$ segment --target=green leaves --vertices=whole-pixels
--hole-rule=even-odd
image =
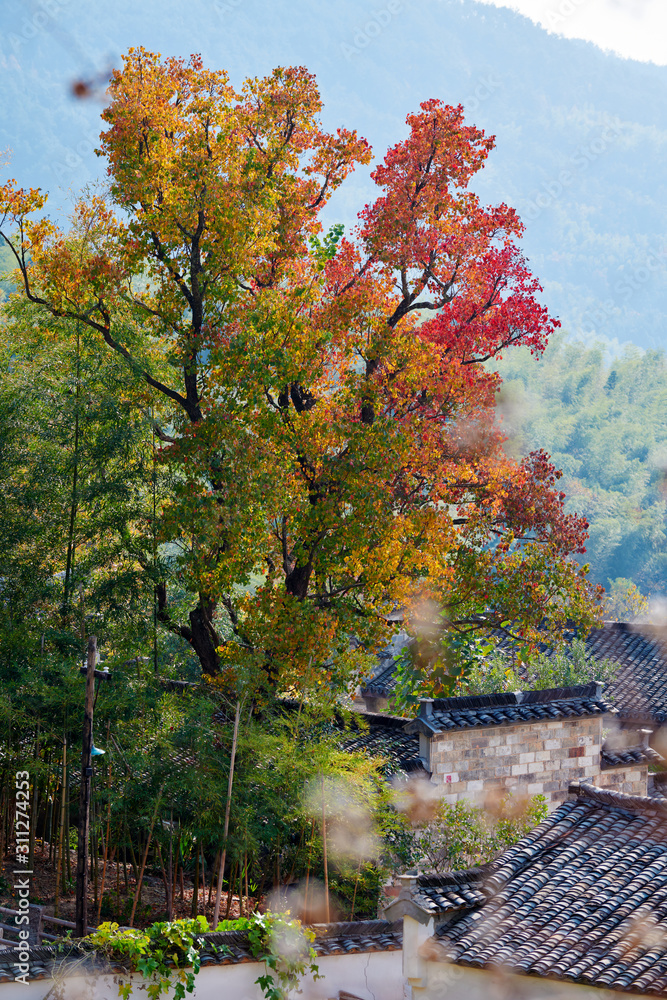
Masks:
[[[150,1000],[157,1000],[163,994],[168,994],[173,987],[173,996],[179,1000],[183,1000],[185,994],[194,992],[195,978],[200,969],[199,945],[198,936],[209,929],[206,919],[202,916],[194,918],[155,923],[144,931],[133,929],[120,930],[118,923],[105,922],[87,939],[111,962],[123,961],[127,963],[131,971],[137,972],[147,980],[145,988]],[[132,982],[119,981],[119,995],[123,1000],[127,1000],[132,992]]]
[[[290,920],[287,915],[268,912],[263,914],[255,912],[249,920],[248,934],[253,956],[265,964],[267,971],[255,981],[263,991],[266,1000],[288,1000],[291,991],[295,989],[301,976],[308,972],[318,978],[319,969],[315,962],[316,954],[312,946],[315,935],[313,931],[302,926],[299,920]]]

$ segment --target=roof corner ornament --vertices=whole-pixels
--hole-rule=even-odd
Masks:
[[[433,718],[433,699],[420,699],[419,708],[419,718],[429,720]]]

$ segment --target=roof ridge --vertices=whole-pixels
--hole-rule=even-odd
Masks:
[[[575,781],[568,784],[568,791],[571,795],[575,795],[580,799],[588,799],[600,806],[611,808],[621,809],[627,812],[646,812],[667,814],[667,799],[658,799],[648,796],[634,796],[627,793],[599,788],[589,783]]]
[[[481,695],[473,695],[433,699],[432,704],[433,711],[440,713],[450,711],[472,711],[480,709],[531,704],[546,704],[558,701],[591,700],[600,700],[602,696],[602,684],[596,680],[584,684],[544,689],[531,689],[512,692],[499,692]]]
[[[323,939],[337,937],[342,935],[349,936],[372,936],[376,934],[385,934],[402,930],[402,921],[391,921],[380,919],[373,920],[345,921],[325,924],[314,924],[308,925],[318,939]]]
[[[426,888],[469,885],[480,882],[490,874],[492,869],[492,862],[458,871],[451,871],[441,875],[435,874],[423,873],[417,876],[417,888]]]

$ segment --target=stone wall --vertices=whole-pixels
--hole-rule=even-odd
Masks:
[[[648,774],[648,763],[636,763],[631,765],[608,768],[601,770],[599,775],[593,782],[599,787],[621,792],[636,796],[647,796]]]
[[[459,730],[434,736],[429,741],[429,769],[436,784],[446,786],[444,801],[451,803],[464,799],[481,799],[485,793],[495,789],[511,791],[515,794],[545,795],[550,811],[567,798],[568,782],[576,780],[599,784],[602,735],[602,715],[590,717],[575,717]],[[634,765],[628,772],[639,771]],[[617,773],[619,768],[608,773]]]

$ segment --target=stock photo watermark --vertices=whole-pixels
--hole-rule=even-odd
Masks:
[[[229,14],[240,7],[245,0],[215,0],[214,7],[218,14],[221,15]]]
[[[557,177],[543,183],[538,193],[522,206],[519,213],[524,220],[533,221],[546,209],[550,208],[576,180],[579,174],[585,170],[607,151],[618,139],[622,132],[622,122],[616,118],[607,122],[599,135],[577,149],[570,158],[571,168],[561,170]]]
[[[556,6],[546,14],[546,24],[548,28],[557,28],[575,12],[586,4],[588,0],[561,0]]]
[[[16,846],[15,852],[14,891],[17,901],[18,916],[15,918],[18,929],[18,950],[15,980],[26,985],[29,972],[30,950],[30,876],[34,873],[29,869],[30,829],[30,776],[28,771],[18,771],[15,777],[15,815],[14,822]]]
[[[65,8],[69,6],[72,0],[40,0],[39,7],[31,16],[26,16],[22,19],[20,30],[9,33],[6,37],[6,41],[16,54],[27,43],[33,40],[45,31],[52,20]]]
[[[621,274],[612,289],[616,296],[616,300],[609,298],[586,311],[581,319],[580,330],[586,334],[594,334],[611,319],[619,314],[622,304],[628,303],[635,294],[650,282],[654,275],[664,270],[667,253],[664,247],[658,250],[651,250],[641,261],[634,264],[628,271]]]
[[[348,61],[360,54],[370,45],[372,41],[381,35],[384,30],[392,21],[395,17],[403,11],[404,7],[402,0],[390,0],[383,8],[373,11],[370,17],[361,27],[357,29],[351,41],[341,43],[340,48],[341,52]]]
[[[473,92],[462,101],[463,106],[466,112],[473,112],[478,109],[483,102],[492,96],[497,91],[502,89],[503,83],[492,73],[487,73],[477,84]]]

